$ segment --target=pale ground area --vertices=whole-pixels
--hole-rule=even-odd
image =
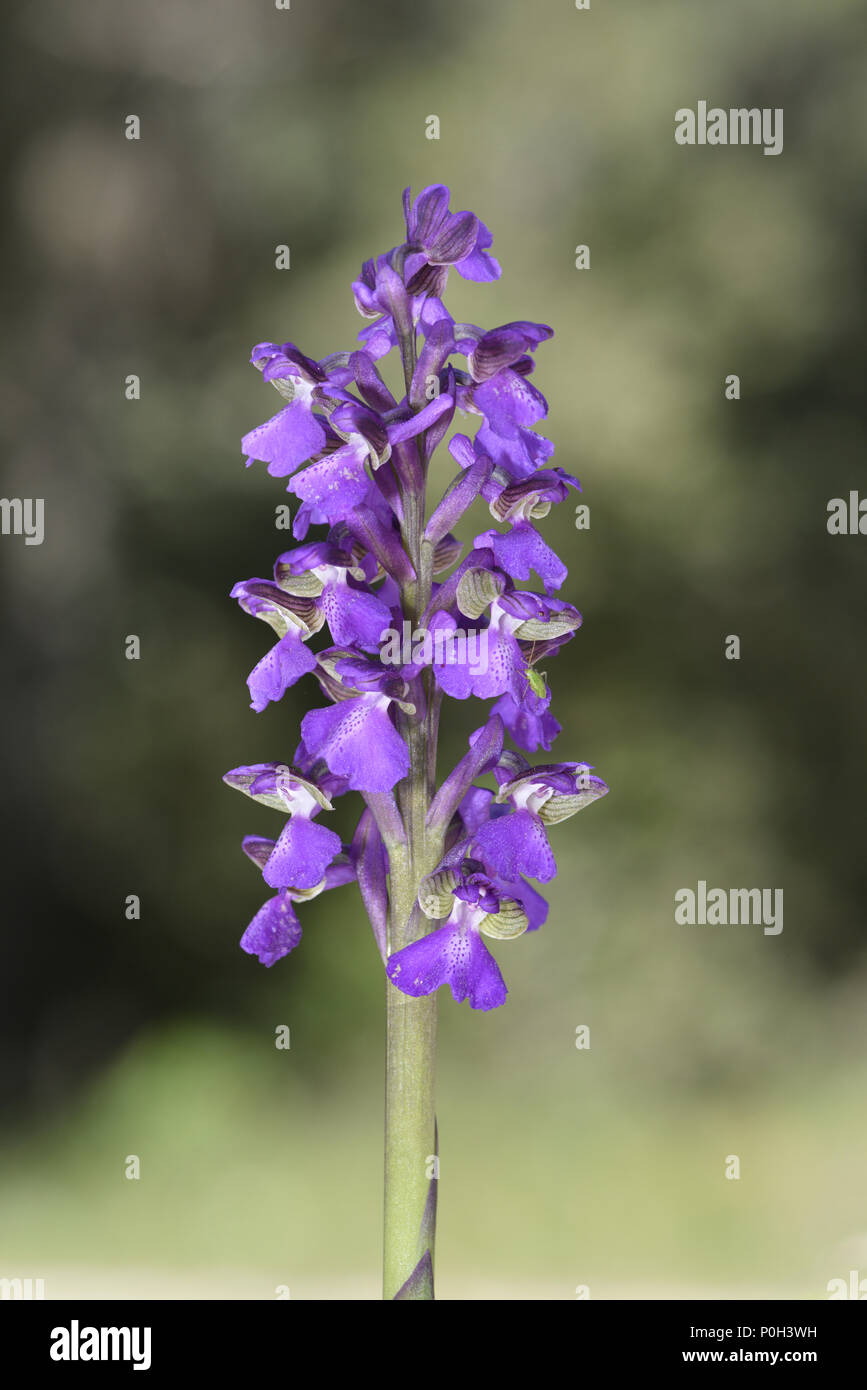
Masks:
[[[829,1280],[867,1277],[864,1165],[866,1076],[861,1067],[831,1072],[821,1063],[752,1090],[668,1105],[654,1092],[616,1090],[591,1052],[575,1073],[575,1048],[546,1070],[522,1064],[522,1052],[541,1045],[503,1021],[494,1059],[461,1046],[459,1017],[443,1046],[441,1135],[446,1135],[438,1222],[437,1295],[441,1301],[576,1301],[576,1287],[589,1284],[591,1300],[825,1300]],[[188,1027],[140,1039],[65,1115],[0,1150],[0,1277],[44,1279],[47,1299],[275,1300],[278,1286],[287,1285],[294,1300],[378,1300],[381,1241],[381,1101],[379,1073],[347,1074],[340,1093],[314,1088],[286,1067],[296,1055],[281,1056],[255,1039]],[[726,1166],[739,1153],[742,1161],[739,1181],[726,1180]],[[140,1159],[140,1178],[126,1179],[131,1155]],[[557,1023],[557,1037],[569,1034],[565,1016]]]

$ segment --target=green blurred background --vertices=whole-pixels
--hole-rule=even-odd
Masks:
[[[612,795],[551,835],[561,865],[546,929],[497,951],[511,991],[506,1008],[481,1016],[441,995],[439,1297],[569,1299],[585,1284],[593,1297],[825,1296],[826,1281],[867,1265],[863,719],[866,540],[826,534],[826,502],[863,484],[865,12],[857,0],[622,1],[577,12],[571,0],[441,0],[436,6],[338,0],[122,0],[45,0],[4,8],[3,392],[4,495],[46,498],[45,545],[3,537],[4,901],[0,1276],[45,1278],[47,1296],[274,1297],[376,1298],[379,1288],[383,977],[354,887],[305,906],[302,948],[268,972],[238,950],[238,936],[266,894],[238,847],[242,833],[274,833],[274,814],[228,793],[219,776],[237,763],[291,757],[309,683],[260,716],[250,712],[244,679],[269,640],[227,597],[234,580],[266,572],[287,538],[273,527],[282,485],[240,462],[239,438],[280,404],[246,360],[254,342],[291,339],[315,358],[352,345],[361,326],[348,289],[363,259],[401,240],[400,190],[442,180],[492,228],[503,280],[482,287],[451,278],[447,301],[455,317],[489,326],[524,317],[554,325],[534,379],[548,397],[557,462],[581,477],[592,527],[577,532],[569,507],[543,525],[571,569],[564,595],[581,607],[586,625],[548,670],[563,731],[555,755],[595,763]],[[785,149],[677,147],[673,111],[698,102],[785,109]],[[784,888],[785,930],[675,926],[673,893],[697,884]],[[460,756],[474,713],[456,705],[445,727],[445,756]],[[742,400],[723,399],[727,374],[741,376]],[[127,374],[141,376],[141,401],[123,399]],[[141,636],[141,661],[124,660],[128,633]],[[127,114],[141,117],[141,141],[123,138]],[[128,893],[141,895],[141,921],[125,920]],[[291,245],[292,270],[273,267],[279,243]],[[729,633],[743,642],[740,662],[723,659]],[[591,246],[591,270],[574,269],[577,244]],[[128,1154],[141,1157],[141,1180],[124,1178]],[[279,1024],[291,1027],[291,1050],[273,1046]],[[729,1154],[740,1156],[741,1180],[724,1178]],[[440,141],[424,138],[429,114],[441,118]]]

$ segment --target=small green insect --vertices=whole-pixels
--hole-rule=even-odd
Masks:
[[[527,664],[525,673],[528,686],[539,698],[545,698],[548,694],[546,682],[547,672],[536,672],[532,666],[535,656],[537,644],[534,640],[526,659]]]
[[[546,681],[546,672],[538,672],[529,667],[526,672],[526,676],[528,684],[531,689],[538,697],[543,698],[547,696],[548,692]]]

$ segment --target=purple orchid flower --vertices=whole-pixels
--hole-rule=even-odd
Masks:
[[[456,1003],[468,999],[472,1008],[487,1011],[504,1003],[508,992],[497,963],[482,940],[483,935],[504,941],[519,936],[533,924],[537,928],[548,908],[524,883],[508,882],[489,876],[479,864],[467,858],[458,871],[441,870],[422,883],[418,900],[424,914],[432,918],[448,914],[443,925],[388,957],[387,977],[403,992],[414,997],[428,995],[447,982]]]
[[[490,500],[490,510],[495,519],[507,522],[511,529],[507,534],[491,529],[476,537],[474,544],[477,548],[490,548],[497,565],[513,579],[528,580],[533,570],[544,583],[547,595],[551,595],[564,584],[568,572],[566,567],[533,524],[533,520],[547,516],[552,505],[567,500],[570,488],[581,489],[578,480],[559,469],[553,470],[538,470],[535,474],[501,488]]]
[[[306,674],[315,678],[325,701],[303,714],[293,764],[256,763],[227,772],[224,781],[284,816],[277,838],[247,835],[242,846],[273,892],[246,927],[240,946],[269,967],[296,949],[304,903],[324,891],[356,881],[388,982],[387,1149],[385,1291],[388,1298],[433,1298],[434,1188],[423,1175],[435,1145],[432,1086],[435,995],[442,984],[480,1013],[503,1005],[508,988],[486,941],[507,941],[539,930],[549,911],[539,888],[558,872],[548,830],[609,792],[587,763],[553,762],[533,767],[525,755],[551,749],[560,732],[545,671],[540,669],[582,626],[579,610],[557,596],[568,571],[544,535],[544,519],[580,485],[571,474],[551,465],[554,443],[539,432],[549,405],[532,381],[538,349],[553,336],[546,324],[518,319],[489,329],[455,321],[444,302],[450,269],[472,282],[499,278],[490,231],[473,211],[452,211],[449,189],[437,184],[404,196],[405,241],[365,261],[352,287],[357,310],[367,320],[354,347],[314,361],[291,342],[258,344],[250,360],[282,398],[281,409],[243,438],[246,461],[261,460],[298,500],[291,528],[296,544],[277,558],[272,577],[243,580],[231,592],[244,611],[268,623],[277,639],[247,678],[253,710],[264,713]],[[444,699],[492,701],[454,768],[438,768],[438,735]],[[454,433],[447,447],[458,469],[441,498],[427,497],[432,457],[451,431],[457,409],[475,423],[475,434]],[[335,798],[358,791],[364,803],[348,846],[324,821]],[[462,520],[473,506],[487,509],[486,523],[466,549],[459,539]],[[379,366],[392,351],[400,357],[398,372]],[[537,580],[542,593],[516,587]]]
[[[253,351],[250,359],[288,402],[276,415],[244,436],[242,447],[248,466],[256,459],[266,462],[272,476],[285,477],[325,447],[327,423],[322,414],[316,412],[315,406],[324,409],[331,389],[337,394],[349,378],[347,373],[339,372],[332,383],[324,365],[307,358],[292,344],[261,343]]]
[[[417,413],[388,422],[364,405],[344,402],[333,411],[329,423],[345,442],[320,457],[294,479],[289,489],[310,507],[315,507],[330,523],[343,520],[364,503],[369,491],[370,480],[367,465],[374,471],[389,460],[394,446],[414,438],[428,428],[454,404],[452,398],[444,393]]]
[[[429,266],[446,267],[453,265],[464,278],[475,281],[489,281],[499,278],[501,271],[499,263],[488,253],[493,239],[487,228],[474,214],[467,212],[453,214],[449,212],[450,192],[444,185],[432,185],[423,190],[413,203],[409,189],[404,190],[404,212],[407,236],[407,249]],[[419,273],[419,265],[410,258],[409,275]]]
[[[290,953],[301,942],[302,930],[288,893],[283,892],[269,899],[257,912],[241,937],[240,945],[244,951],[257,957],[261,964],[269,967]]]
[[[433,656],[431,662],[438,685],[452,698],[465,699],[471,696],[483,699],[506,695],[519,704],[535,679],[529,656],[537,644],[544,642],[546,652],[554,650],[572,635],[582,622],[581,613],[563,601],[522,592],[511,592],[493,600],[488,609],[486,626],[476,630],[461,643],[458,636],[463,618],[444,611],[435,614],[430,623]],[[440,642],[441,658],[437,653],[437,639],[440,635],[445,639]]]
[[[449,450],[464,469],[471,468],[480,455],[488,458],[491,462],[490,482],[483,488],[483,494],[489,501],[510,485],[524,480],[537,478],[554,451],[553,443],[530,428],[519,428],[514,436],[506,438],[496,433],[484,418],[473,440],[462,434],[456,434],[449,443]],[[467,403],[466,392],[458,389],[459,402],[473,412],[475,407]]]
[[[292,903],[308,901],[327,889],[352,881],[356,876],[356,870],[349,855],[341,853],[325,869],[322,877],[312,888],[284,887],[261,907],[245,930],[240,943],[243,950],[257,957],[262,964],[269,967],[293,950],[301,941],[302,930]],[[278,842],[259,836],[246,836],[241,844],[244,852],[264,872],[272,857]],[[252,769],[238,769],[237,772],[247,772]]]
[[[437,294],[425,291],[410,294],[405,282],[392,265],[397,253],[397,247],[391,252],[364,263],[359,277],[352,286],[356,307],[362,316],[374,320],[358,335],[368,355],[376,361],[398,346],[400,331],[415,326],[428,337],[440,323],[452,324],[451,317]],[[444,288],[444,276],[439,287]]]
[[[348,647],[354,645],[369,653],[378,650],[382,632],[392,621],[391,609],[367,586],[375,565],[355,565],[352,556],[328,543],[313,543],[282,554],[275,564],[275,583],[291,595],[294,589],[308,595],[318,617],[327,624],[335,644]]]
[[[408,773],[410,760],[408,749],[395,724],[395,712],[414,713],[416,708],[406,697],[409,692],[405,681],[388,668],[333,647],[319,656],[319,678],[324,690],[337,701],[331,707],[311,710],[304,716],[301,726],[302,741],[298,756],[321,759],[333,774],[347,779],[348,789],[374,793],[388,792]]]
[[[512,809],[504,816],[489,819],[468,837],[471,850],[491,871],[506,879],[513,879],[525,874],[544,883],[556,875],[557,867],[545,828],[565,819],[608,793],[608,786],[585,764],[563,763],[528,769],[508,778],[508,771],[494,770],[498,780],[503,779],[493,804],[508,803]],[[510,769],[524,761],[513,756]]]
[[[324,616],[309,599],[289,595],[272,581],[260,579],[238,582],[230,593],[245,611],[267,622],[278,634],[279,641],[254,668],[247,679],[252,708],[260,712],[266,708],[269,702],[281,699],[286,690],[305,674],[315,669],[317,660],[304,644],[324,624]]]
[[[536,752],[540,747],[549,750],[562,729],[559,723],[549,711],[552,696],[547,686],[541,695],[528,684],[518,701],[510,694],[503,695],[492,707],[492,712],[499,715],[516,745],[526,752]]]
[[[223,781],[259,802],[288,812],[290,817],[263,866],[263,876],[267,884],[274,888],[312,889],[322,882],[327,868],[342,848],[340,838],[332,830],[313,822],[320,811],[333,809],[330,800],[318,786],[281,764],[268,763],[242,766],[225,774]]]

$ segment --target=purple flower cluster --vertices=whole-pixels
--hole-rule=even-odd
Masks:
[[[580,484],[550,462],[554,445],[535,429],[547,414],[547,401],[532,383],[535,350],[553,334],[545,325],[520,320],[487,331],[454,321],[442,301],[451,267],[470,281],[499,278],[487,229],[472,212],[449,212],[449,190],[437,184],[404,201],[406,240],[365,265],[353,287],[357,308],[369,321],[356,350],[313,361],[291,343],[261,343],[250,359],[285,401],[280,410],[242,440],[248,464],[261,460],[300,502],[292,525],[296,546],[278,557],[271,578],[246,579],[231,590],[244,611],[269,623],[278,639],[247,678],[253,709],[262,711],[305,675],[315,677],[328,703],[305,714],[292,767],[274,763],[237,767],[223,780],[288,817],[277,840],[249,836],[242,845],[274,892],[242,936],[242,947],[268,966],[294,949],[302,935],[294,905],[327,889],[357,880],[392,984],[409,996],[427,995],[447,982],[455,999],[487,1011],[505,1001],[506,985],[482,937],[505,940],[542,925],[548,906],[529,879],[547,883],[557,872],[547,830],[609,790],[586,763],[531,764],[523,754],[549,749],[561,728],[549,711],[550,691],[536,663],[556,653],[581,625],[581,613],[555,595],[568,573],[535,524]],[[436,739],[443,697],[493,701],[464,758],[436,786]],[[474,435],[453,433],[447,446],[458,470],[444,497],[428,509],[427,478],[431,456],[450,431],[457,411],[479,423]],[[335,797],[359,791],[366,804],[349,846],[319,821]],[[412,918],[395,923],[391,886],[396,856],[415,867]],[[481,498],[495,524],[479,534],[466,554],[453,532],[463,514]],[[388,387],[378,363],[396,348],[406,389],[399,400]],[[326,528],[324,540],[307,540],[310,526]],[[536,575],[541,592],[517,587]],[[408,633],[410,651],[396,639]]]

